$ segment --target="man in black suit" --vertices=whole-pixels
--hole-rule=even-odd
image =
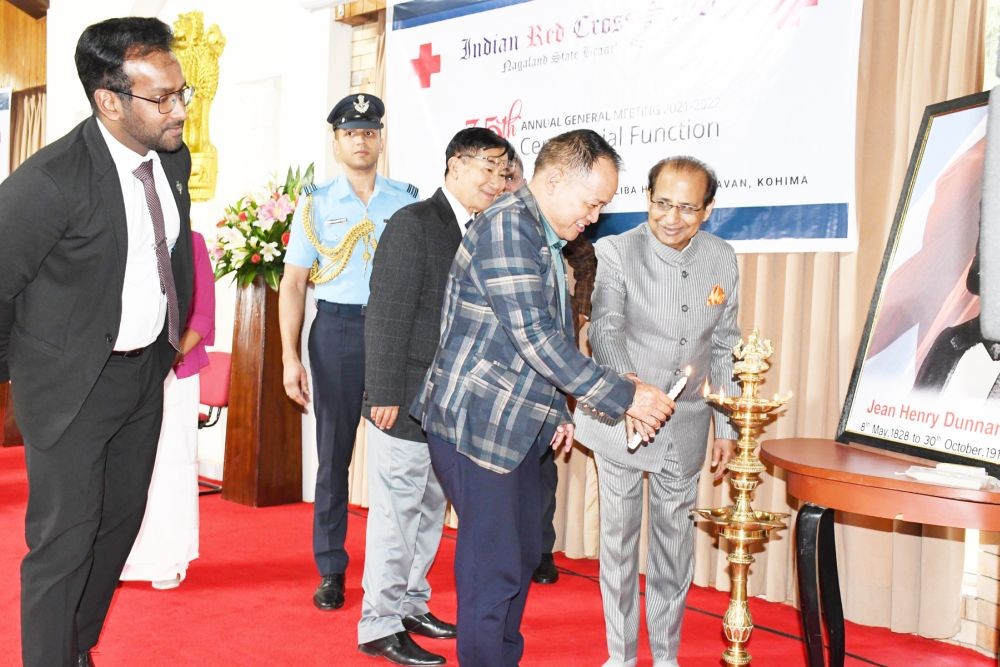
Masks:
[[[367,431],[369,508],[363,588],[365,592],[359,629],[359,649],[366,654],[382,656],[400,665],[432,665],[446,662],[442,656],[426,651],[412,640],[410,633],[436,639],[455,638],[456,628],[429,613],[430,586],[425,578],[438,550],[446,504],[444,493],[433,471],[425,436],[418,422],[408,414],[408,407],[424,383],[424,377],[437,349],[444,293],[450,267],[470,220],[503,192],[509,143],[489,129],[467,127],[456,134],[447,146],[444,184],[429,199],[403,207],[389,219],[374,256],[365,329],[365,416],[369,421]]]
[[[77,70],[94,113],[64,137],[38,152],[0,185],[0,375],[0,381],[13,381],[15,413],[24,437],[29,490],[25,532],[29,550],[20,567],[23,664],[33,667],[92,665],[90,649],[96,644],[123,566],[141,523],[160,429],[163,381],[176,357],[177,337],[191,298],[193,275],[189,220],[190,156],[181,135],[192,92],[171,49],[171,28],[157,19],[132,17],[105,21],[86,28],[75,49]]]

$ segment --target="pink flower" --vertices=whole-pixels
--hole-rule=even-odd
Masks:
[[[254,264],[259,264],[261,261],[261,255],[259,254],[255,253],[251,256],[250,261]]]
[[[283,194],[276,199],[271,199],[260,206],[259,214],[262,219],[268,219],[278,221],[284,221],[294,209],[294,205],[287,194]]]
[[[245,211],[241,211],[238,216],[239,221],[246,221],[248,218],[247,214]]]

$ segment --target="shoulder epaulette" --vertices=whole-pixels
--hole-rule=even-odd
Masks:
[[[385,178],[384,181],[392,188],[400,192],[405,192],[416,200],[418,198],[419,190],[415,185],[389,178]]]
[[[315,183],[310,183],[303,186],[301,192],[302,196],[306,196],[311,194],[317,190],[319,186]]]

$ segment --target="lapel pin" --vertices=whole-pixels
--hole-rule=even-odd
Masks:
[[[175,181],[175,187],[178,193],[178,194],[182,194],[183,190],[183,187],[180,181],[178,180],[179,181]]]

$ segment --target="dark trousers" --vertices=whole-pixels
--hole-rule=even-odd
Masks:
[[[162,416],[163,378],[158,371],[153,349],[136,358],[111,357],[74,421],[51,448],[36,449],[26,433],[25,452],[29,494],[26,516],[26,538],[29,550],[21,565],[22,656],[26,667],[53,667],[75,665],[77,652],[91,649],[97,642],[120,575],[141,524],[156,451]]]
[[[460,664],[464,667],[508,667],[518,665],[524,650],[524,642],[520,627],[532,574],[540,559],[540,456],[551,440],[552,429],[543,429],[525,458],[515,470],[502,474],[485,469],[457,451],[455,445],[428,434],[428,443],[435,472],[458,515],[459,523],[454,567],[458,602],[458,628],[457,650]]]
[[[549,447],[545,447],[540,463],[541,467],[540,473],[541,533],[541,554],[552,554],[556,536],[553,523],[556,506],[556,492],[558,484],[558,471],[555,452]]]
[[[364,317],[359,306],[343,306],[322,301],[310,331],[308,344],[312,377],[318,456],[318,467],[315,491],[313,545],[315,561],[321,575],[341,574],[346,571],[349,558],[344,546],[347,528],[348,474],[360,421],[364,382]]]

